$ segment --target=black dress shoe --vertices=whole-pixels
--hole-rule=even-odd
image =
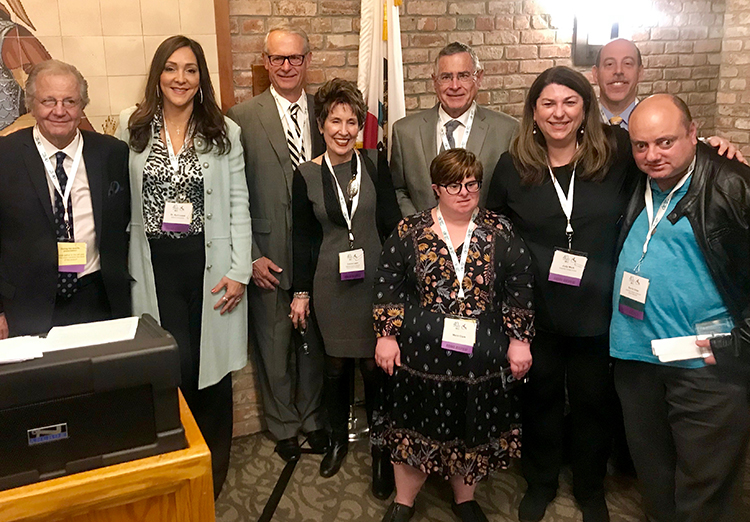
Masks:
[[[610,522],[610,519],[607,505],[604,496],[598,496],[581,504],[581,509],[583,518],[583,522]]]
[[[413,517],[415,510],[414,506],[407,506],[394,502],[389,507],[382,521],[383,522],[408,522]]]
[[[285,439],[281,439],[276,443],[275,450],[280,457],[286,462],[290,462],[299,460],[301,454],[301,450],[296,437]]]
[[[348,440],[344,440],[342,441],[332,441],[322,460],[320,467],[320,475],[326,478],[332,477],[334,475],[338,472],[348,451]]]
[[[318,429],[320,430],[315,430],[306,434],[307,438],[307,442],[311,449],[314,454],[324,454],[327,450],[329,446],[329,437],[327,431],[324,429]]]
[[[548,504],[554,499],[554,495],[550,496],[550,494],[535,488],[529,488],[520,502],[518,514],[520,522],[540,522],[543,518]]]
[[[453,513],[463,522],[489,522],[479,505],[475,500],[471,500],[458,504],[452,501],[451,505]]]
[[[372,492],[375,497],[380,500],[385,500],[390,497],[394,490],[394,478],[393,467],[390,459],[390,455],[388,451],[383,451],[379,448],[374,446],[372,449]]]

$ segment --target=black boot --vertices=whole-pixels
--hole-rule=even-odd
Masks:
[[[324,389],[324,402],[331,430],[330,444],[322,460],[320,468],[320,475],[327,478],[336,474],[339,470],[348,451],[349,390],[349,373],[325,378]]]
[[[380,500],[385,500],[390,497],[394,490],[394,478],[393,467],[391,462],[389,453],[374,445],[371,452],[372,456],[372,492],[375,497]]]

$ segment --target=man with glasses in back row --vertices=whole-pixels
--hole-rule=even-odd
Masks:
[[[444,47],[438,54],[432,79],[439,103],[434,107],[406,117],[394,123],[392,135],[391,170],[401,212],[405,216],[433,207],[435,203],[429,169],[430,163],[439,152],[446,149],[458,147],[464,148],[476,155],[483,165],[484,174],[479,205],[485,205],[486,195],[497,161],[507,149],[518,128],[518,122],[510,116],[479,106],[476,99],[484,72],[474,50],[465,44],[454,42]]]
[[[263,54],[264,63],[272,86],[259,95],[230,109],[227,115],[241,126],[253,233],[252,255],[253,259],[252,284],[248,285],[251,332],[267,428],[277,440],[276,451],[285,461],[298,460],[301,452],[297,433],[304,432],[313,451],[323,453],[329,443],[319,415],[324,371],[322,347],[310,343],[308,353],[295,349],[292,337],[293,328],[290,316],[292,273],[292,231],[291,192],[293,172],[298,165],[322,154],[325,147],[314,118],[313,97],[305,93],[306,74],[312,56],[307,35],[300,28],[284,24],[272,28],[266,36]]]
[[[31,71],[26,84],[26,105],[37,122],[33,128],[25,128],[0,139],[0,339],[12,336],[46,333],[51,327],[131,316],[130,279],[127,266],[128,236],[126,230],[130,217],[130,196],[128,170],[128,149],[126,144],[112,137],[78,129],[88,100],[87,82],[74,66],[55,60],[49,60],[36,65]]]

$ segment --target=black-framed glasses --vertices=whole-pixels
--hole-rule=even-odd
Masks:
[[[468,193],[475,193],[479,191],[481,187],[481,181],[477,180],[473,180],[463,183],[439,184],[439,186],[443,187],[449,195],[458,195],[461,191],[464,187]]]
[[[271,65],[278,67],[283,66],[284,62],[288,60],[291,66],[301,66],[304,62],[306,55],[302,54],[296,54],[292,55],[285,56],[281,55],[266,55]]]

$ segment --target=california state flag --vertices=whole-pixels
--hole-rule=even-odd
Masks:
[[[405,116],[405,107],[399,7],[403,0],[361,0],[361,22],[358,75],[358,87],[363,94],[368,107],[368,114],[361,138],[362,146],[369,149],[377,148],[379,144],[390,143],[390,128],[394,122]]]

